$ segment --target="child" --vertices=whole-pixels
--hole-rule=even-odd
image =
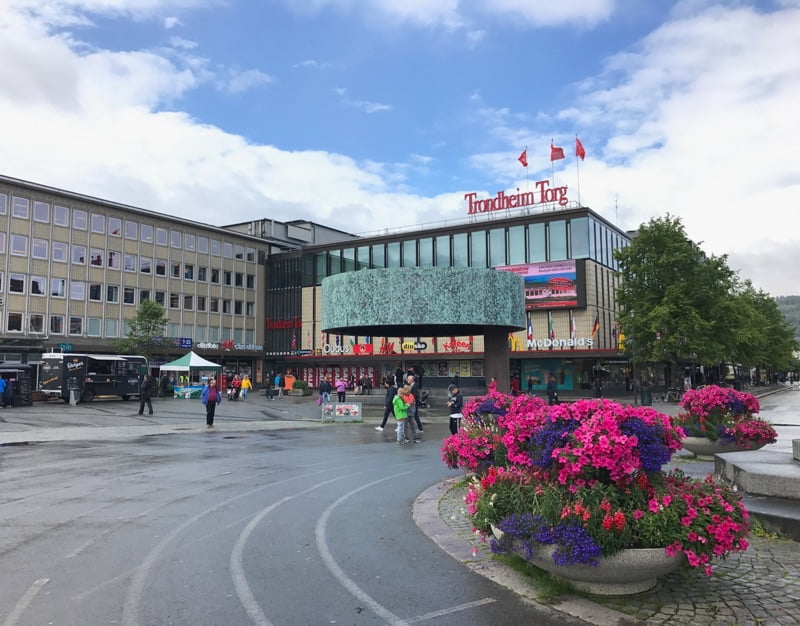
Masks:
[[[407,432],[406,433],[406,442],[409,442],[409,434],[414,443],[421,443],[420,431],[415,419],[415,411],[419,408],[415,406],[415,398],[412,384],[406,383],[398,392],[402,397],[407,407],[408,420],[406,423]]]
[[[395,418],[397,422],[397,444],[402,445],[408,442],[406,435],[406,425],[408,421],[408,405],[403,397],[407,394],[410,394],[410,389],[406,386],[402,386],[392,400]]]
[[[455,383],[448,386],[448,396],[447,405],[449,409],[449,416],[450,414],[449,425],[450,431],[452,435],[456,434],[461,424],[462,414],[461,412],[464,404],[462,395]]]

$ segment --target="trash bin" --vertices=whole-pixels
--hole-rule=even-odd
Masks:
[[[640,398],[642,406],[652,406],[652,389],[649,387],[644,387],[644,386],[640,388]]]

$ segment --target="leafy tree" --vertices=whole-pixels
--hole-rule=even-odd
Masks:
[[[616,295],[620,311],[620,328],[626,339],[626,349],[637,362],[661,362],[675,364],[681,360],[697,359],[701,363],[716,363],[727,360],[736,342],[736,306],[733,296],[737,275],[728,267],[726,257],[707,256],[698,245],[689,240],[679,218],[668,215],[641,226],[628,247],[619,250],[614,254],[620,266],[621,282]],[[672,367],[673,376],[678,376],[678,367]]]
[[[142,355],[152,360],[154,356],[163,352],[163,344],[162,340],[168,320],[166,316],[164,307],[156,302],[149,300],[144,300],[138,308],[135,317],[126,319],[129,330],[127,336],[117,341],[117,350],[123,354],[137,354]]]

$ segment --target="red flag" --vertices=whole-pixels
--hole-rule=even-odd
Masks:
[[[581,142],[576,135],[576,140],[575,155],[583,161],[585,158],[585,150]]]
[[[596,317],[593,325],[591,335],[593,339],[597,333],[598,332],[600,327],[599,312],[596,312]]]
[[[521,163],[523,167],[528,167],[527,154],[527,149],[525,149],[520,155],[518,158],[519,162]]]
[[[555,147],[551,140],[551,155],[550,160],[553,161],[558,160],[566,158],[565,157],[564,151],[562,147]]]

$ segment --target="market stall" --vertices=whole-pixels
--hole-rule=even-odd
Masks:
[[[215,375],[221,370],[222,366],[207,360],[191,351],[185,355],[173,361],[160,366],[160,377],[166,372],[173,372],[180,373],[176,378],[173,393],[174,398],[192,399],[200,397],[208,374]]]

